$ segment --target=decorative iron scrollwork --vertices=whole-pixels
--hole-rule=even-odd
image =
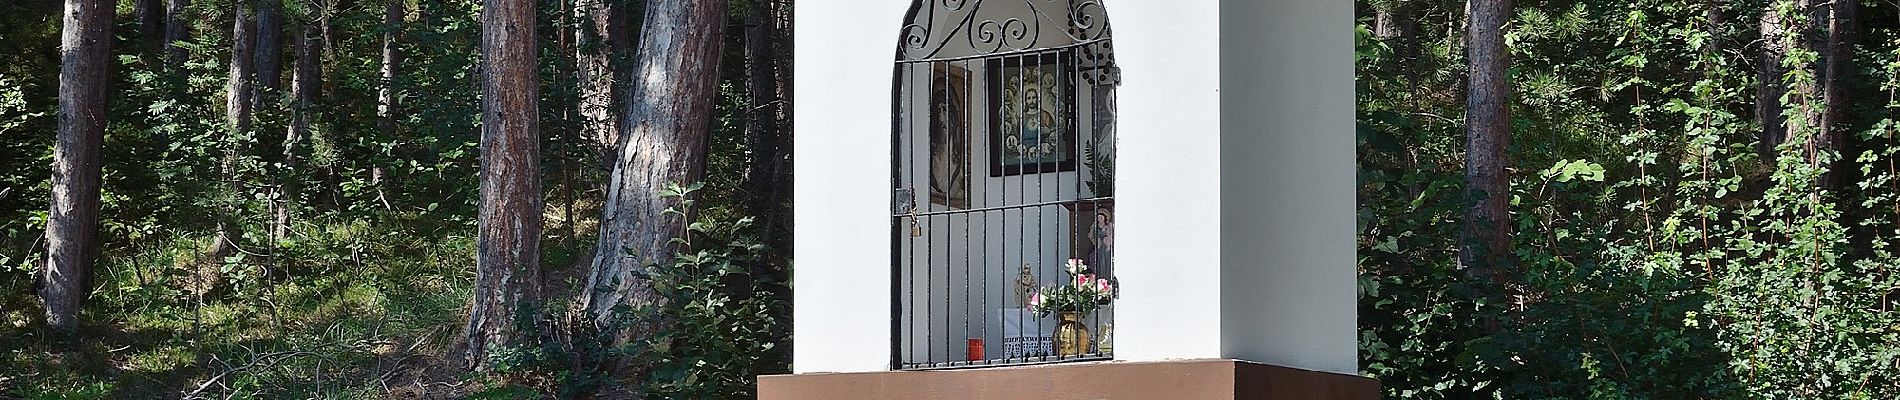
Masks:
[[[993,3],[1002,2],[1007,5],[993,5],[990,10],[1005,10],[985,13],[984,0],[920,0],[912,11],[909,23],[900,29],[900,61],[924,61],[941,58],[994,55],[1076,45],[1090,45],[1108,39],[1110,31],[1102,0],[989,0]],[[1044,26],[1060,28],[1061,35],[1046,34]],[[1020,1],[1027,11],[1007,9]],[[1106,63],[1113,59],[1104,55],[1096,59]],[[952,43],[967,46],[967,49],[953,47]],[[955,54],[946,54],[946,48],[952,48]]]

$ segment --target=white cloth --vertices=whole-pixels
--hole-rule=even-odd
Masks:
[[[993,311],[1003,331],[1003,358],[1018,358],[1054,355],[1053,338],[1052,334],[1058,323],[1054,318],[1037,318],[1033,312],[1018,308],[1004,308]]]

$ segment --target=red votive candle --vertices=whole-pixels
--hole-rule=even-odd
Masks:
[[[981,361],[985,359],[985,343],[983,338],[967,338],[967,361]]]

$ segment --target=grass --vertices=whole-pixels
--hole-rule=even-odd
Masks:
[[[190,394],[220,398],[373,398],[403,392],[403,387],[449,385],[460,379],[437,359],[460,329],[473,265],[473,240],[452,234],[416,235],[406,221],[341,220],[305,223],[275,249],[245,248],[261,255],[240,256],[220,265],[203,257],[209,238],[183,237],[110,251],[101,261],[94,290],[77,333],[65,334],[44,331],[29,272],[0,270],[0,398],[57,399],[95,399],[183,398]]]

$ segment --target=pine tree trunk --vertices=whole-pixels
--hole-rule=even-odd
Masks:
[[[1775,5],[1770,2],[1765,11],[1759,24],[1760,48],[1756,62],[1757,87],[1756,116],[1762,127],[1762,131],[1758,134],[1758,150],[1764,160],[1774,160],[1777,146],[1785,139],[1787,130],[1781,98],[1785,92],[1783,78],[1786,72],[1781,63],[1787,53],[1784,37],[1781,16]]]
[[[405,0],[386,0],[384,10],[380,73],[380,82],[378,86],[378,127],[385,137],[394,137],[397,124],[397,90],[395,86],[397,68],[401,60],[398,51],[398,46],[401,39],[403,19],[405,15]]]
[[[746,128],[746,145],[750,152],[744,185],[752,201],[753,214],[767,227],[776,220],[779,189],[776,185],[780,154],[778,135],[781,134],[776,105],[781,102],[778,91],[772,42],[772,22],[767,15],[772,11],[765,4],[761,4],[746,15],[744,25],[744,49],[747,92],[752,104]]]
[[[677,199],[662,199],[661,193],[669,184],[690,185],[702,180],[706,166],[706,148],[717,89],[716,85],[727,15],[727,0],[654,0],[648,3],[635,69],[636,81],[622,128],[627,135],[621,140],[601,221],[601,233],[583,304],[599,322],[610,318],[616,305],[636,306],[657,302],[647,282],[634,273],[650,265],[671,263],[676,249],[670,242],[682,234],[690,216],[666,215],[663,211],[677,205]]]
[[[163,46],[164,50],[164,61],[169,69],[175,70],[182,66],[186,56],[184,48],[177,45],[185,39],[190,29],[191,21],[187,13],[189,4],[187,0],[167,0],[165,10],[166,15]]]
[[[1511,138],[1509,103],[1512,97],[1507,74],[1508,54],[1503,35],[1511,14],[1511,2],[1507,0],[1472,0],[1468,3],[1469,23],[1467,38],[1469,70],[1466,124],[1467,149],[1466,200],[1469,208],[1463,216],[1459,260],[1466,271],[1478,278],[1501,281],[1509,265],[1511,238],[1511,222],[1507,206],[1510,195],[1507,152]]]
[[[232,49],[227,86],[226,113],[228,136],[226,140],[221,179],[226,180],[226,189],[230,191],[232,198],[241,198],[242,189],[237,180],[238,159],[242,140],[249,134],[251,127],[251,111],[253,104],[253,84],[254,40],[252,11],[250,1],[238,0],[232,4],[235,9],[233,22]],[[219,262],[236,251],[235,242],[239,237],[236,218],[237,208],[235,204],[225,204],[223,214],[215,217],[219,222],[217,242],[213,254]]]
[[[781,132],[777,137],[780,154],[775,171],[774,186],[780,190],[775,194],[782,210],[789,211],[792,206],[791,190],[793,182],[792,172],[794,153],[788,150],[793,148],[794,137],[793,126],[793,92],[794,82],[792,78],[793,31],[792,4],[791,0],[767,0],[772,6],[771,23],[774,27],[772,38],[775,50],[774,65],[774,78],[780,101],[774,107]],[[793,258],[788,213],[781,213],[780,218],[766,221],[761,230],[771,237],[767,243],[774,246],[778,257],[784,260]],[[789,282],[789,270],[778,271],[782,282]]]
[[[469,310],[469,320],[463,339],[470,369],[485,369],[486,352],[497,346],[514,346],[536,336],[531,327],[516,326],[516,313],[533,312],[541,299],[540,238],[543,229],[538,130],[538,88],[535,2],[527,0],[486,0],[482,11],[483,81],[482,147],[480,185],[482,205],[478,218],[477,276]]]
[[[400,114],[400,94],[397,84],[397,75],[402,59],[400,51],[406,14],[406,0],[385,0],[378,89],[378,131],[386,138],[397,138]],[[387,197],[381,179],[384,174],[383,166],[379,164],[371,167],[372,178],[370,183],[377,195],[377,203],[387,206]],[[343,196],[334,196],[339,199]]]
[[[47,222],[47,258],[42,269],[40,294],[44,302],[48,327],[58,331],[72,331],[78,326],[78,314],[90,292],[93,263],[97,256],[101,173],[101,148],[107,113],[106,108],[114,3],[102,0],[65,0],[61,40],[61,62],[58,108],[58,128],[51,185],[52,195]]]
[[[1416,46],[1414,46],[1416,22],[1411,16],[1410,2],[1403,0],[1390,0],[1374,5],[1374,38],[1387,43],[1393,50],[1392,56],[1382,62],[1382,67],[1388,71],[1399,71],[1404,73],[1408,80],[1415,85],[1417,81],[1416,73],[1411,62],[1416,56]]]
[[[139,39],[145,46],[145,51],[151,51],[161,44],[165,29],[165,12],[163,0],[134,0],[134,15],[136,19]]]
[[[304,138],[311,136],[312,118],[316,111],[315,104],[320,85],[320,62],[322,45],[320,31],[315,22],[304,24],[295,40],[296,55],[291,85],[292,107],[290,121],[284,140],[281,161],[285,170],[281,184],[284,195],[284,203],[277,210],[274,236],[280,238],[287,238],[292,211],[300,202],[302,184],[298,170],[300,162],[297,152],[297,144]]]
[[[581,23],[575,26],[577,72],[580,91],[580,111],[583,121],[585,135],[597,148],[601,165],[610,169],[619,138],[619,123],[626,100],[622,82],[626,82],[625,69],[617,65],[629,44],[626,17],[621,0],[578,0],[575,11]]]
[[[271,104],[272,98],[263,94],[276,93],[282,89],[282,71],[281,64],[283,49],[283,33],[282,0],[257,0],[255,51],[253,52],[256,84],[254,88],[257,92],[252,99],[258,103],[257,108]]]
[[[1819,148],[1833,152],[1840,157],[1845,158],[1847,131],[1846,115],[1851,105],[1850,93],[1846,83],[1852,70],[1853,54],[1853,44],[1857,27],[1856,20],[1860,7],[1859,0],[1832,0],[1827,8],[1828,17],[1825,21],[1827,32],[1825,42],[1820,51],[1824,65],[1822,73],[1818,75],[1823,83],[1823,99],[1826,109],[1820,118],[1817,142]],[[1849,172],[1842,169],[1847,165],[1838,159],[1829,165],[1829,172],[1823,175],[1819,184],[1822,189],[1838,189],[1842,176]]]
[[[1383,2],[1377,2],[1373,4],[1374,11],[1373,36],[1380,40],[1389,40],[1402,36],[1401,21],[1403,17],[1400,10],[1404,3],[1398,0],[1388,0]]]

